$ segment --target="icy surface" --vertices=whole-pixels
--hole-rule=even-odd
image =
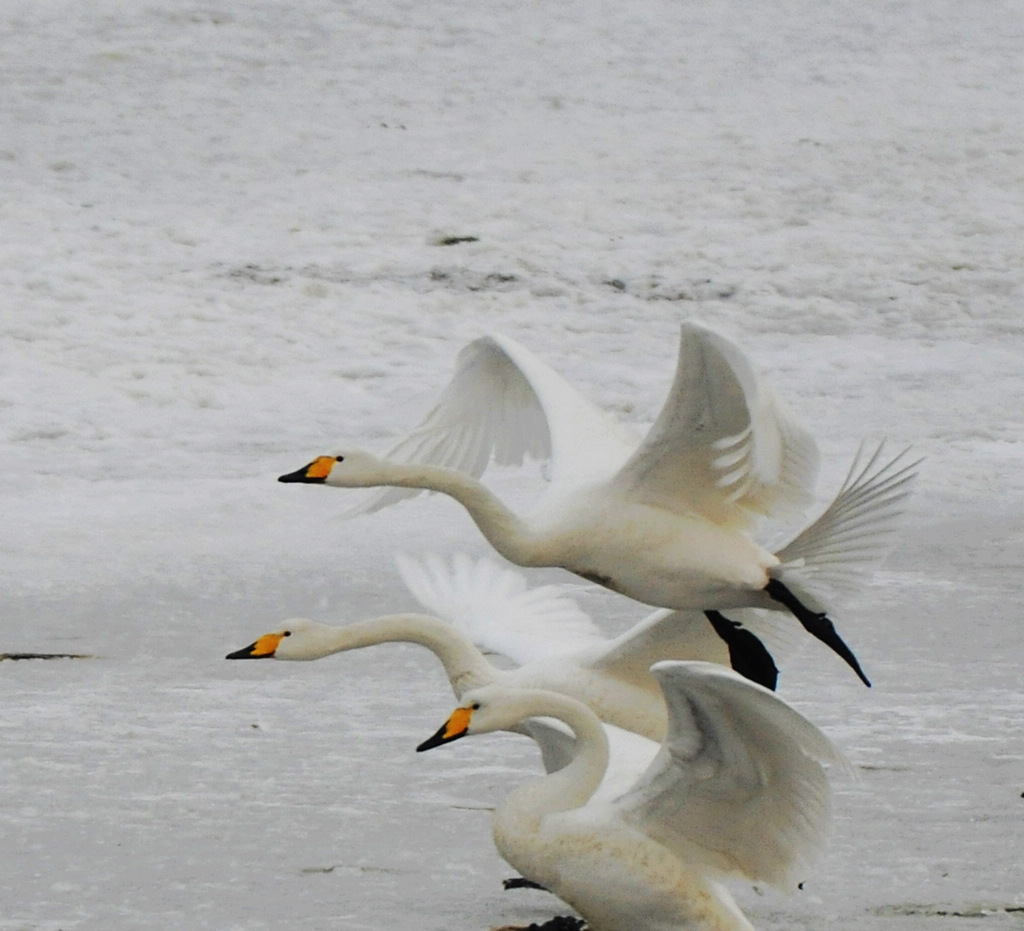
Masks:
[[[221,658],[294,614],[341,622],[410,607],[390,560],[394,550],[485,551],[472,525],[452,502],[424,498],[351,523],[339,520],[346,492],[276,484],[274,479],[343,441],[380,449],[414,423],[447,378],[460,345],[492,328],[536,350],[596,401],[637,424],[652,421],[673,372],[677,321],[695,317],[737,337],[816,434],[823,452],[822,499],[837,486],[862,437],[890,437],[928,456],[901,546],[870,588],[835,619],[876,684],[868,692],[833,655],[808,645],[784,669],[782,692],[828,731],[858,766],[859,780],[837,784],[835,837],[828,856],[797,897],[738,892],[759,929],[995,929],[1024,927],[1024,701],[1022,697],[1024,517],[1024,9],[1017,3],[630,2],[148,2],[42,0],[0,5],[0,509],[0,651],[84,652],[93,660],[0,662],[0,931],[168,931],[332,928],[467,931],[545,919],[560,907],[542,892],[502,892],[485,809],[537,764],[530,745],[499,735],[418,757],[413,751],[452,707],[441,670],[425,652],[394,646],[309,664],[227,663]],[[621,630],[643,610],[593,591],[585,602],[608,630]],[[499,479],[511,494],[530,486],[531,476]]]

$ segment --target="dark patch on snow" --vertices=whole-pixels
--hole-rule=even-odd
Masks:
[[[401,875],[408,874],[408,870],[366,865],[333,864],[328,866],[316,866],[304,867],[299,870],[300,874],[305,875],[330,874],[336,870],[351,871],[363,874],[375,873]]]
[[[616,277],[602,282],[607,286],[645,300],[658,301],[679,302],[713,300],[726,300],[733,297],[737,291],[737,286],[707,278],[678,282],[668,282],[656,275],[629,281]]]
[[[479,242],[479,237],[471,235],[460,236],[454,235],[449,236],[444,236],[437,239],[432,242],[433,245],[442,246],[452,246],[467,243]]]
[[[1024,912],[1024,906],[1007,906],[988,903],[969,903],[959,906],[948,906],[906,903],[897,905],[886,905],[873,910],[876,915],[887,917],[909,916],[983,918],[1003,914]]]
[[[265,285],[276,285],[286,281],[287,277],[279,271],[273,271],[262,268],[255,264],[247,264],[243,266],[234,268],[228,271],[228,277],[249,280],[255,283]]]
[[[513,274],[498,272],[479,272],[463,268],[443,267],[433,267],[429,274],[430,281],[435,283],[444,285],[451,288],[473,292],[498,290],[505,291],[518,283],[519,279]]]

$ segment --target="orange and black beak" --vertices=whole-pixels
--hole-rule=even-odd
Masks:
[[[294,472],[283,475],[278,478],[278,482],[289,483],[309,483],[313,484],[324,483],[336,461],[335,457],[329,456],[319,456],[306,466]]]
[[[273,633],[264,635],[245,648],[239,650],[226,655],[225,659],[256,659],[273,657],[284,635],[280,633]]]
[[[460,707],[456,709],[442,727],[431,737],[416,748],[419,753],[453,741],[467,735],[473,709]]]

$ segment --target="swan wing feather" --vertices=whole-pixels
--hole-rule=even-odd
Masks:
[[[547,773],[555,772],[567,766],[576,755],[577,749],[575,737],[569,729],[552,720],[544,721],[532,717],[520,723],[515,729],[532,738],[537,744],[541,754],[542,764]]]
[[[453,377],[419,425],[387,451],[385,458],[399,462],[416,462],[451,468],[479,479],[492,460],[500,465],[520,465],[527,459],[550,461],[547,473],[552,482],[584,482],[598,470],[604,478],[613,474],[629,456],[640,440],[627,428],[586,400],[567,381],[530,351],[508,336],[493,334],[473,340],[459,352]],[[422,492],[415,488],[383,488],[374,490],[347,512],[349,516],[372,512]]]
[[[716,633],[701,611],[660,609],[649,614],[630,629],[605,643],[588,658],[588,666],[605,674],[644,687],[655,687],[649,671],[653,664],[662,660],[700,660],[729,665],[729,654],[725,643]]]
[[[465,633],[481,649],[503,655],[520,665],[538,658],[575,651],[605,642],[605,638],[592,620],[565,591],[565,586],[551,585],[528,587],[523,574],[486,557],[475,559],[465,554],[455,554],[449,562],[434,553],[415,559],[405,554],[397,554],[396,561],[399,572],[408,589],[427,611],[448,620]]]
[[[716,664],[665,662],[651,668],[662,688],[669,711],[669,731],[655,760],[619,803],[626,821],[685,858],[702,857],[712,867],[791,890],[802,879],[825,839],[830,821],[830,788],[824,764],[844,765],[843,759],[821,731],[773,693]]]
[[[720,523],[747,522],[760,513],[786,518],[802,511],[809,502],[818,471],[818,450],[813,438],[780,401],[769,384],[760,378],[743,352],[730,341],[697,323],[683,323],[675,379],[658,417],[635,453],[614,479],[621,488],[654,505],[679,510],[694,510]]]

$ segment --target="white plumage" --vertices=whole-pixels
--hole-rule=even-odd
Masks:
[[[830,821],[830,794],[825,764],[845,765],[824,734],[774,694],[718,665],[698,662],[662,662],[652,668],[669,710],[669,731],[659,750],[619,744],[584,704],[552,692],[516,690],[494,685],[471,691],[441,729],[419,749],[428,749],[468,735],[513,727],[537,715],[555,718],[570,728],[576,739],[572,761],[559,771],[513,788],[495,810],[493,826],[497,848],[511,865],[576,908],[592,931],[676,931],[683,927],[720,931],[753,931],[723,882],[734,875],[790,890],[805,877],[825,839]],[[632,770],[632,784],[614,796],[601,783],[612,765],[618,786]]]
[[[724,501],[732,519],[750,522],[756,514],[793,515],[809,504],[818,470],[817,445],[733,344],[709,329],[687,322],[683,328],[676,377],[658,420],[645,436],[595,406],[541,359],[507,335],[494,334],[472,341],[459,353],[453,377],[419,426],[384,454],[388,461],[438,465],[479,479],[492,461],[500,465],[520,465],[527,457],[547,462],[544,502],[558,501],[578,489],[608,482],[629,464],[620,479],[644,486],[652,497],[705,494],[717,511]],[[349,513],[367,513],[423,491],[418,488],[386,488],[359,502]]]
[[[436,490],[459,500],[497,551],[518,566],[558,566],[644,603],[679,610],[713,610],[749,607],[791,611],[809,631],[839,653],[867,684],[856,658],[818,608],[823,603],[822,586],[860,570],[883,553],[893,519],[916,474],[902,454],[883,462],[880,447],[818,520],[775,554],[758,544],[750,534],[759,515],[787,513],[807,502],[817,469],[816,446],[736,347],[721,336],[694,324],[683,324],[676,378],[659,416],[642,441],[591,404],[537,358],[507,337],[485,337],[462,350],[455,376],[423,423],[382,459],[358,449],[322,457],[279,480],[357,488],[391,486],[360,506],[363,511],[384,506],[413,491]],[[513,512],[478,480],[490,461],[518,462],[526,455],[550,455],[550,484],[536,506],[524,516]]]

